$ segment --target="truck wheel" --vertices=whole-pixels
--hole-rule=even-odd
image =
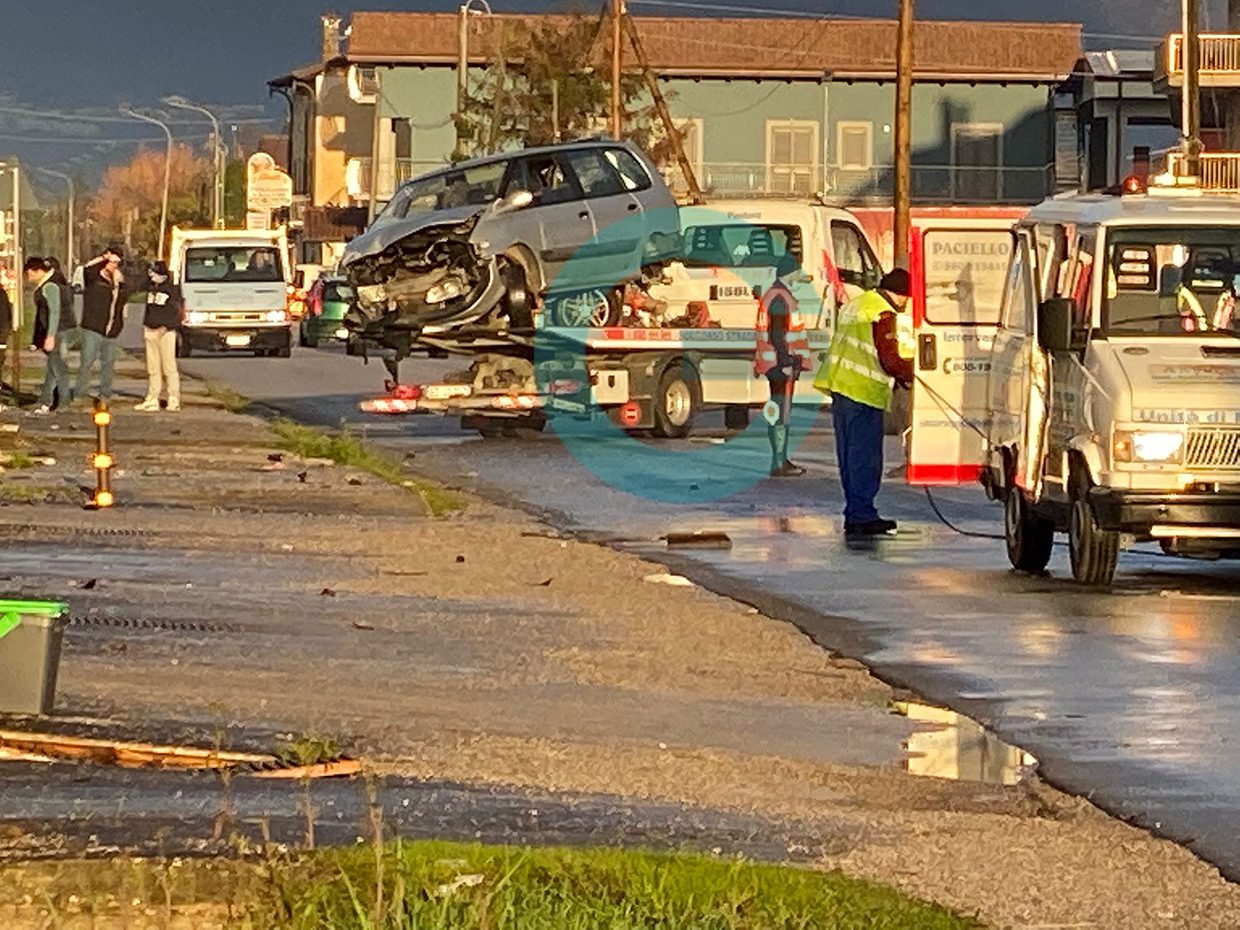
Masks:
[[[176,357],[181,358],[191,358],[193,350],[188,341],[182,336],[178,336],[176,344]]]
[[[1004,513],[1006,547],[1010,563],[1015,569],[1032,574],[1042,573],[1050,562],[1054,543],[1054,523],[1038,515],[1019,489],[1013,487],[1007,491]]]
[[[617,289],[610,290],[594,289],[593,290],[559,295],[549,299],[548,303],[552,324],[558,326],[577,328],[596,328],[615,325],[620,319],[620,295]]]
[[[690,435],[700,403],[700,389],[695,372],[691,367],[675,363],[667,367],[660,378],[654,401],[654,435],[664,438],[684,438]]]
[[[283,346],[274,350],[271,354],[276,357],[286,359],[290,358],[292,354],[292,340],[293,342],[292,332],[290,331]]]
[[[743,431],[749,426],[750,418],[750,411],[748,407],[743,405],[727,405],[724,411],[725,427],[728,431],[737,432]]]
[[[1080,584],[1098,587],[1110,586],[1117,566],[1119,550],[1119,533],[1101,530],[1088,499],[1088,482],[1080,482],[1073,494],[1069,528],[1069,545],[1071,565],[1074,579]]]

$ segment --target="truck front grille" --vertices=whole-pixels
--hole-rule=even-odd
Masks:
[[[253,322],[263,322],[266,315],[262,312],[236,311],[229,311],[227,312],[211,312],[210,317],[210,323],[230,323]]]
[[[1199,428],[1188,431],[1186,465],[1190,468],[1240,468],[1240,429],[1228,428]]]

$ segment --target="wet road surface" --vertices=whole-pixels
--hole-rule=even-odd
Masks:
[[[1240,878],[1240,636],[1240,565],[1168,560],[1146,549],[1123,555],[1115,587],[1107,593],[1079,589],[1068,580],[1066,549],[1058,549],[1047,578],[1031,578],[1010,573],[999,541],[961,535],[938,523],[923,494],[890,480],[880,502],[886,514],[903,521],[899,537],[857,552],[844,546],[837,517],[840,502],[829,431],[816,427],[795,457],[811,470],[803,480],[760,480],[767,452],[759,435],[723,448],[721,431],[689,441],[637,444],[627,441],[568,442],[574,457],[552,430],[537,438],[484,441],[437,417],[377,419],[356,412],[358,398],[382,390],[383,367],[344,357],[339,347],[297,352],[291,360],[210,357],[185,363],[189,373],[223,383],[276,411],[323,426],[350,425],[437,478],[533,510],[557,526],[629,547],[709,587],[796,623],[819,643],[862,660],[884,678],[984,722],[1006,740],[1038,756],[1045,777],[1117,814],[1189,846],[1234,879]],[[935,494],[946,516],[967,533],[1000,534],[1000,512],[969,488]],[[731,536],[731,550],[669,550],[658,539],[671,530],[718,530]],[[402,373],[406,381],[432,380],[463,363],[410,360]],[[721,500],[711,501],[712,489],[730,486],[741,473],[753,483]],[[612,485],[650,488],[652,499],[617,491]],[[610,484],[590,472],[578,457],[607,472]],[[696,454],[709,449],[726,453],[715,460]]]

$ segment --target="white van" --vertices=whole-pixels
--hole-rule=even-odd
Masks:
[[[178,353],[186,358],[196,351],[244,351],[285,358],[291,355],[293,324],[290,255],[285,231],[192,229],[176,228],[172,229],[170,269],[174,282],[180,285],[185,303],[185,314],[178,342]]]
[[[1067,531],[1074,578],[1083,584],[1109,585],[1121,550],[1138,541],[1157,541],[1168,554],[1205,558],[1240,557],[1240,335],[1235,314],[1240,281],[1240,200],[1190,189],[1151,187],[1148,193],[1059,197],[1036,207],[1016,226],[1002,304],[968,325],[924,319],[919,329],[910,476],[919,471],[925,484],[951,484],[979,476],[990,497],[1004,502],[1008,557],[1017,569],[1041,572],[1049,562],[1056,531]],[[954,347],[949,360],[961,371],[959,396],[948,397],[935,388],[949,353],[930,351],[933,345]]]

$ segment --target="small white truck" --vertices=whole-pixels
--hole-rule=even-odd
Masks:
[[[185,313],[178,341],[178,354],[185,358],[196,352],[237,351],[286,358],[290,357],[294,330],[290,302],[293,295],[289,249],[285,231],[188,229],[177,227],[172,230],[169,266],[174,282],[180,285],[185,302]]]
[[[1055,532],[1067,532],[1073,577],[1080,583],[1103,587],[1112,581],[1120,551],[1137,542],[1156,542],[1167,554],[1207,559],[1240,557],[1240,331],[1236,306],[1240,289],[1240,198],[1208,193],[1165,178],[1162,185],[1121,195],[1094,194],[1055,198],[1032,209],[1007,236],[1008,267],[1000,293],[988,286],[966,315],[947,317],[925,313],[917,322],[918,353],[909,467],[911,483],[947,485],[980,480],[989,497],[1004,502],[1007,553],[1014,568],[1039,573],[1050,561]]]

